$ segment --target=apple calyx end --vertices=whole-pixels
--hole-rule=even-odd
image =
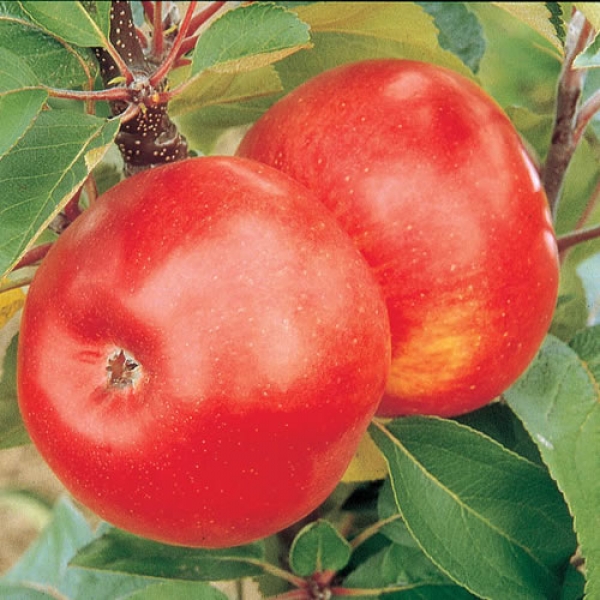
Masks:
[[[133,357],[128,355],[122,348],[109,357],[106,369],[108,376],[108,388],[114,388],[121,389],[133,386],[140,376],[141,368],[139,364]]]

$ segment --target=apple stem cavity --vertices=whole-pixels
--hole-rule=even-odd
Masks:
[[[139,363],[132,357],[126,354],[124,350],[120,349],[108,359],[108,364],[106,368],[108,375],[108,383],[110,388],[122,389],[133,386],[136,380],[139,379],[141,369]]]

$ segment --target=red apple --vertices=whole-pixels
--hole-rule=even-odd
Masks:
[[[143,536],[170,543],[206,547],[234,546],[267,536],[306,516],[328,496],[344,473],[376,409],[384,389],[390,362],[389,323],[382,294],[365,260],[325,208],[305,188],[270,167],[236,157],[190,159],[140,173],[111,188],[64,232],[41,265],[28,292],[19,343],[17,391],[25,424],[39,451],[74,496],[111,523]]]
[[[388,416],[413,414],[456,415],[481,407],[502,393],[521,375],[535,355],[549,327],[557,298],[558,274],[557,250],[547,202],[537,171],[512,124],[493,99],[466,77],[438,66],[408,60],[386,59],[353,63],[324,72],[295,89],[266,112],[244,137],[237,154],[272,165],[313,189],[363,253],[378,278],[386,298],[392,333],[392,369],[379,413]]]

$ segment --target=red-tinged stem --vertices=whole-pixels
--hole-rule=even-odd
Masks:
[[[557,240],[557,244],[559,253],[563,253],[568,249],[578,244],[600,238],[600,225],[588,228],[574,231],[559,237]]]
[[[86,192],[88,201],[90,205],[94,203],[97,199],[99,195],[98,189],[94,175],[89,175],[84,184],[84,188]]]
[[[592,119],[600,110],[600,90],[597,90],[581,107],[577,116],[573,134],[573,140],[574,144],[578,144],[581,139],[586,128]]]
[[[326,588],[330,586],[330,585],[337,573],[336,571],[332,570],[326,570],[319,573],[316,573],[313,577],[313,582],[322,588]]]
[[[79,203],[83,186],[76,191],[76,192],[73,196],[65,206],[63,212],[69,221],[73,222],[81,213],[81,210],[79,206]]]
[[[155,88],[165,79],[167,75],[172,68],[179,55],[180,49],[183,42],[187,36],[188,29],[190,25],[197,2],[197,0],[192,0],[189,4],[185,15],[173,44],[170,49],[168,54],[158,68],[149,78],[149,85]]]
[[[174,64],[174,68],[184,67],[185,66],[189,66],[192,62],[192,60],[188,58],[181,58],[180,56]],[[179,89],[184,89],[179,86],[178,85]],[[169,99],[173,97],[174,96],[169,96]]]
[[[182,41],[179,53],[180,58],[192,50],[195,46],[199,38],[199,34],[195,34],[197,30],[222,8],[226,5],[226,2],[216,1],[196,15],[194,17],[188,29],[188,34],[194,34]]]
[[[283,580],[298,588],[305,588],[307,584],[306,580],[288,571],[270,563],[266,563],[261,561],[255,561],[249,560],[249,562],[258,566],[266,573]]]
[[[214,1],[207,7],[194,16],[189,26],[188,33],[196,33],[199,28],[205,23],[215,14],[222,8],[226,5],[226,1]]]
[[[126,88],[117,87],[104,90],[94,90],[90,91],[86,90],[66,90],[54,88],[45,88],[49,95],[55,98],[62,98],[66,100],[77,100],[97,102],[101,100],[108,102],[113,102],[116,100],[128,100],[130,95]]]
[[[199,35],[195,35],[185,39],[180,47],[180,51],[179,56],[184,56],[194,48],[198,40]]]
[[[141,4],[143,8],[145,16],[149,23],[154,23],[154,2],[149,0],[142,0]]]
[[[131,102],[123,112],[118,115],[122,125],[123,125],[134,119],[139,115],[141,110],[139,105]]]
[[[152,21],[153,25],[152,52],[153,56],[159,61],[164,51],[164,34],[162,20],[162,6],[161,2],[157,2],[156,4]]]
[[[23,255],[17,263],[13,269],[13,271],[26,267],[31,266],[41,261],[46,255],[54,243],[50,242],[36,246],[35,246]]]
[[[116,87],[102,90],[74,90],[51,88],[45,88],[51,97],[74,100],[89,101],[109,101],[126,101],[130,98],[130,93],[126,88],[120,87]]]

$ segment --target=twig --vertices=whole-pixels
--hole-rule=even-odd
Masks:
[[[192,21],[194,9],[197,3],[195,0],[191,0],[183,20],[180,26],[180,30],[177,35],[171,47],[167,56],[155,72],[150,76],[149,81],[150,85],[155,88],[159,85],[169,72],[179,56],[179,53],[184,40],[186,39],[188,30]]]
[[[557,244],[559,253],[563,253],[568,249],[578,244],[600,238],[600,225],[576,231],[560,236],[557,240]]]
[[[157,2],[153,14],[153,28],[152,49],[152,53],[155,58],[159,60],[162,56],[164,49],[164,33],[162,25],[162,7],[160,2]]]
[[[198,29],[208,21],[208,19],[218,12],[221,8],[225,6],[227,3],[223,1],[214,1],[207,7],[194,16],[190,24],[189,29],[189,33],[196,33]]]
[[[582,12],[575,10],[570,21],[565,44],[565,57],[558,84],[556,106],[556,114],[551,143],[542,174],[542,180],[553,215],[556,215],[566,172],[579,141],[574,134],[577,122],[577,113],[586,71],[572,67],[576,57],[587,45],[593,32],[593,28]]]
[[[597,90],[591,97],[587,99],[580,109],[577,117],[573,134],[574,142],[576,145],[580,141],[587,126],[594,116],[594,115],[600,111],[600,90]]]
[[[86,101],[107,101],[111,102],[118,101],[124,101],[128,99],[130,94],[126,88],[122,87],[118,87],[100,90],[73,90],[44,87],[51,97],[66,99]]]
[[[82,185],[75,193],[65,206],[63,212],[69,221],[73,222],[81,213],[81,209],[79,205],[82,190],[84,189]]]
[[[286,581],[295,587],[302,588],[306,586],[306,580],[292,573],[273,564],[257,560],[248,559],[246,562],[260,567],[265,573]]]

